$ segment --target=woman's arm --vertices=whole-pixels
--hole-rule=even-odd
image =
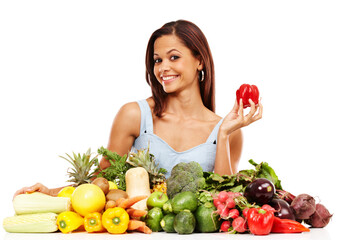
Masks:
[[[108,144],[107,149],[111,151],[115,152],[122,156],[122,155],[126,154],[130,151],[135,139],[139,136],[140,132],[141,118],[141,114],[139,106],[136,102],[132,102],[126,104],[120,109],[115,118],[112,127]],[[100,162],[100,168],[103,169],[107,168],[110,164],[109,160],[102,158]]]
[[[214,172],[223,175],[230,175],[234,174],[237,170],[242,150],[243,141],[242,136],[241,128],[250,124],[262,118],[262,114],[263,108],[260,102],[256,107],[254,103],[251,99],[250,101],[251,105],[251,109],[249,113],[244,117],[243,110],[243,104],[241,99],[239,106],[236,100],[234,107],[230,113],[225,117],[219,130],[217,138],[217,147],[215,165]]]

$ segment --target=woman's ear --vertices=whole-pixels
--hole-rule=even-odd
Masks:
[[[199,58],[198,61],[199,59],[199,64],[197,68],[198,71],[202,71],[204,67],[203,68],[203,63],[202,59]]]

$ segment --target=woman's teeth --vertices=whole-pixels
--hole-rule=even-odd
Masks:
[[[167,81],[175,78],[178,76],[166,76],[162,77],[163,81]]]

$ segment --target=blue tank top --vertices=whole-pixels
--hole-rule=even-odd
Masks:
[[[149,152],[154,155],[156,163],[162,168],[167,169],[166,179],[170,176],[172,168],[177,164],[181,162],[186,162],[195,161],[199,163],[204,171],[208,172],[212,172],[214,169],[216,155],[217,139],[218,130],[223,120],[222,118],[213,129],[206,142],[182,152],[177,152],[162,139],[153,133],[153,124],[152,113],[147,101],[145,99],[137,102],[139,105],[141,112],[141,122],[140,135],[135,140],[131,151],[142,149],[146,149],[149,145]]]

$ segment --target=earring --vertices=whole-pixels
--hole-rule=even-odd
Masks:
[[[201,70],[201,78],[200,82],[203,82],[204,80],[204,75],[205,75],[203,70]]]

